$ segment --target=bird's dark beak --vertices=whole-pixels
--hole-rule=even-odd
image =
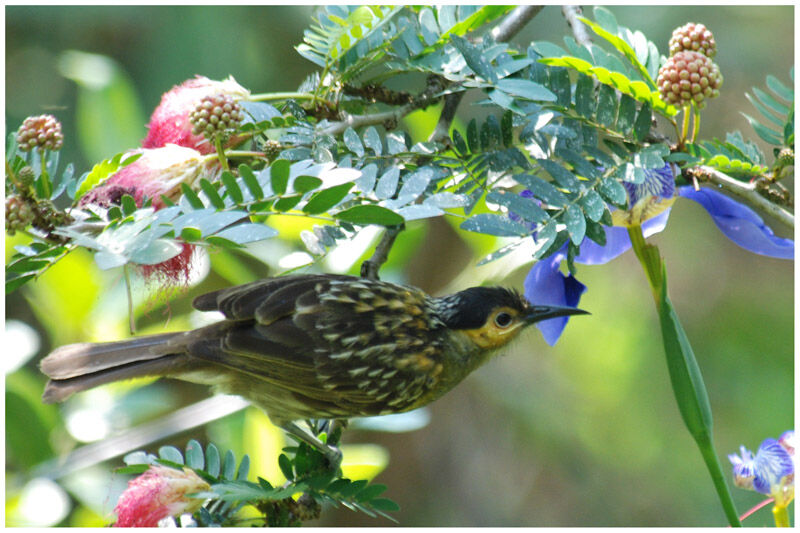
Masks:
[[[588,312],[578,308],[562,306],[531,305],[531,311],[525,318],[526,322],[533,323],[557,317],[582,314],[589,314]]]

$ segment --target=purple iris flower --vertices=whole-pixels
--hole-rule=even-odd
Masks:
[[[740,455],[730,454],[728,458],[733,467],[734,482],[738,487],[753,490],[773,497],[777,504],[785,506],[792,500],[794,493],[794,453],[793,442],[794,432],[790,430],[784,433],[779,440],[768,438],[763,441],[755,455],[744,446],[740,446]]]
[[[776,258],[794,259],[794,244],[792,240],[775,236],[772,231],[752,209],[712,189],[706,188],[696,191],[691,186],[679,187],[675,197],[674,175],[671,167],[667,165],[659,169],[645,169],[646,178],[644,183],[638,185],[623,183],[628,193],[631,208],[629,212],[615,212],[624,215],[637,211],[643,221],[641,225],[645,238],[666,228],[670,208],[663,208],[679,197],[695,200],[706,209],[719,229],[736,244],[752,252]],[[537,304],[569,306],[577,307],[580,296],[587,288],[571,275],[567,276],[561,273],[560,267],[566,256],[566,243],[563,248],[549,257],[534,264],[524,283],[524,292],[527,298]],[[591,265],[607,263],[632,247],[626,226],[604,227],[607,242],[603,247],[588,239],[584,239],[580,246],[580,252],[575,259],[577,263]],[[560,317],[536,323],[549,345],[554,345],[567,323],[569,317]]]

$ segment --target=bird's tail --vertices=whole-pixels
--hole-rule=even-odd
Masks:
[[[81,343],[68,345],[57,348],[41,361],[40,368],[50,379],[46,386],[43,396],[44,403],[51,403],[63,401],[74,393],[115,381],[147,376],[160,376],[168,374],[182,364],[186,357],[184,350],[186,333],[178,332],[141,337],[123,341],[104,343]]]

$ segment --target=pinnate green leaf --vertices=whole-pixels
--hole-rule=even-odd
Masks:
[[[780,133],[768,128],[752,117],[744,113],[741,114],[747,119],[751,126],[759,137],[768,143],[778,146],[782,145],[783,141],[783,135]]]

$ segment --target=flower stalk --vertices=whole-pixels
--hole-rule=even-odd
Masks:
[[[790,522],[788,512],[788,508],[785,506],[781,506],[775,505],[772,509],[776,527],[790,527]]]
[[[683,106],[683,118],[681,132],[679,138],[679,146],[683,146],[688,136],[690,116],[690,105]]]
[[[225,154],[221,139],[219,135],[215,135],[214,138],[214,144],[216,149],[216,153],[222,167],[226,171],[230,170],[227,158]]]
[[[693,129],[691,138],[690,142],[694,143],[697,138],[699,132],[700,124],[700,120],[701,116],[699,107],[692,105],[693,117]]]
[[[719,459],[714,449],[712,430],[712,418],[710,404],[700,370],[687,336],[668,297],[667,291],[666,270],[657,247],[646,242],[640,225],[629,226],[628,231],[633,248],[648,279],[660,319],[663,341],[672,388],[682,417],[687,428],[697,444],[713,482],[730,525],[736,527],[742,527],[729,489],[725,481]]]

